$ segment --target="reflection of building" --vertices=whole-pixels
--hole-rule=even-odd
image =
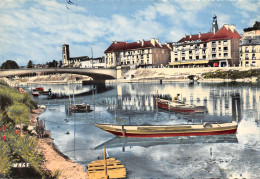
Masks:
[[[102,57],[96,58],[90,58],[87,56],[74,57],[70,57],[69,45],[68,44],[64,44],[62,47],[62,53],[63,63],[63,67],[73,67],[90,68],[103,68],[104,66],[104,59]]]
[[[145,40],[130,43],[126,42],[116,42],[116,41],[111,44],[105,52],[105,64],[106,68],[112,68],[118,66],[122,66],[122,67],[126,66],[130,67],[149,66],[164,66],[169,63],[168,62],[170,58],[170,49],[165,45],[161,45],[158,41],[158,39],[152,39],[149,41],[143,41]]]
[[[240,60],[241,66],[246,67],[260,67],[260,22],[258,22],[256,21],[253,27],[245,28],[243,37],[240,42]]]
[[[193,35],[186,35],[176,43],[173,43],[173,49],[171,52],[171,62],[169,65],[172,67],[185,67],[208,66],[214,67],[223,66],[221,67],[228,66],[239,66],[239,40],[241,37],[235,29],[235,25],[225,25],[218,31],[217,18],[215,15],[213,18],[212,32],[207,33],[201,33]]]

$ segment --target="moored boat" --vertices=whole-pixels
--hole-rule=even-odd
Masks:
[[[184,136],[196,136],[211,135],[232,134],[236,133],[237,129],[237,122],[233,121],[232,123],[212,124],[208,123],[200,124],[194,124],[190,125],[186,124],[176,125],[152,125],[146,126],[139,125],[141,126],[135,125],[126,125],[100,124],[94,124],[95,126],[100,128],[108,132],[121,137],[163,137]]]
[[[75,105],[70,105],[69,107],[72,112],[79,112],[77,113],[82,112],[90,112],[91,111],[90,106],[89,104],[73,104]]]
[[[44,91],[44,88],[42,87],[36,87],[36,88],[32,90],[34,91]]]
[[[158,107],[162,109],[178,112],[195,113],[201,113],[205,112],[205,107],[203,106],[199,106],[187,104],[183,104],[185,103],[182,101],[177,101],[179,102],[166,100],[165,99],[161,99],[157,98],[156,100],[157,100]]]
[[[37,97],[39,96],[39,92],[37,91],[36,91],[32,93],[32,96]]]

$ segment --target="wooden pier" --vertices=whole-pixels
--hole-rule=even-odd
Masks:
[[[90,179],[103,179],[122,178],[126,178],[126,170],[123,164],[119,161],[114,158],[112,158],[106,159],[106,151],[104,146],[103,148],[103,158],[105,159],[101,160],[93,161],[90,165],[89,163],[87,167],[88,169],[88,175]]]

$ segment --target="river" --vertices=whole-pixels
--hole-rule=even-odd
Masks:
[[[146,83],[133,83],[89,85],[74,84],[66,85],[40,85],[47,89],[51,88],[53,95],[50,100],[45,96],[34,97],[35,101],[48,107],[46,111],[38,117],[45,121],[47,130],[51,131],[51,136],[58,149],[70,158],[85,166],[95,160],[102,158],[102,147],[105,146],[109,156],[121,161],[126,168],[128,178],[228,178],[242,178],[256,178],[260,176],[259,168],[260,164],[260,132],[259,128],[260,118],[260,83],[196,83],[192,84],[179,82],[175,83],[152,84]],[[234,120],[239,122],[238,129],[236,135],[229,135],[193,137],[147,138],[119,138],[98,128],[92,124],[97,123],[128,124],[161,124],[181,124],[210,122],[217,123],[230,122]],[[180,92],[180,98],[187,103],[206,106],[206,114],[186,114],[157,109],[155,101],[156,96],[171,98]],[[94,111],[86,113],[71,113],[67,111],[69,103],[89,103]],[[25,86],[29,90],[37,86]]]

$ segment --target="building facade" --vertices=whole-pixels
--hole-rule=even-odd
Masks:
[[[243,37],[240,42],[240,63],[242,67],[260,67],[260,22],[258,22],[256,21],[253,27],[245,28]]]
[[[170,59],[170,47],[166,45],[161,45],[158,41],[158,39],[154,39],[154,38],[149,41],[144,41],[144,40],[131,43],[125,42],[113,42],[104,53],[105,53],[105,68],[113,68],[118,66],[125,67],[135,68],[140,67],[151,67],[166,66],[168,63]]]
[[[70,57],[69,45],[68,44],[64,44],[62,47],[62,55],[63,63],[63,67],[74,67],[79,68],[81,65],[81,61],[85,61],[89,60],[89,57],[87,56],[74,57]]]
[[[80,64],[80,68],[104,68],[104,57],[100,57],[96,58],[90,58],[87,60],[81,61]]]
[[[201,33],[193,35],[186,35],[176,43],[172,43],[171,60],[169,66],[174,68],[177,67],[190,67],[188,68],[197,67],[216,67],[235,66],[239,66],[239,40],[241,37],[236,30],[234,25],[225,25],[218,31],[217,18],[215,15],[213,18],[212,32],[206,33]]]

